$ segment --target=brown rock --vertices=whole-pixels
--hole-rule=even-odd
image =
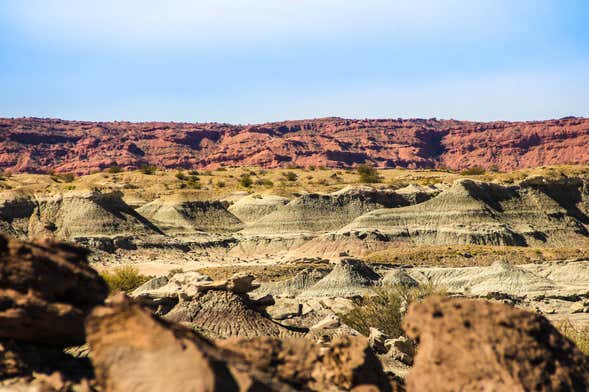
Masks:
[[[68,244],[45,241],[37,243],[23,242],[0,235],[0,338],[13,338],[17,340],[55,345],[74,345],[84,342],[84,318],[92,307],[103,302],[108,292],[106,284],[88,264],[86,258],[88,251]]]
[[[105,392],[132,391],[278,391],[308,390],[313,391],[343,391],[362,386],[361,390],[391,391],[391,386],[381,367],[380,363],[370,349],[366,338],[344,337],[335,340],[325,349],[305,339],[282,339],[270,337],[247,338],[232,338],[215,344],[190,330],[161,320],[121,294],[110,299],[108,306],[96,308],[87,319],[86,328],[97,380]]]
[[[589,363],[582,353],[567,339],[562,336],[544,317],[502,304],[480,300],[432,297],[421,304],[412,304],[404,322],[404,327],[409,337],[419,339],[419,346],[414,365],[407,378],[407,391],[479,391],[483,390],[506,391],[580,391],[589,389]]]
[[[132,391],[138,392],[149,391],[200,391],[291,390],[285,386],[273,381],[268,375],[258,374],[239,355],[220,349],[206,339],[188,329],[159,320],[147,310],[132,302],[122,294],[112,298],[108,306],[95,308],[87,319],[86,328],[93,362],[97,379],[105,392]]]
[[[0,143],[0,167],[16,172],[74,172],[80,174],[93,172],[117,165],[127,169],[135,169],[144,164],[151,164],[161,168],[213,168],[221,166],[258,166],[270,168],[288,165],[308,166],[347,167],[366,162],[383,167],[405,167],[409,168],[442,167],[462,169],[474,166],[490,167],[494,165],[503,170],[555,164],[589,162],[589,119],[571,117],[555,120],[523,122],[495,122],[483,123],[455,120],[417,119],[352,120],[337,118],[330,118],[240,126],[224,124],[153,123],[100,123],[29,118],[11,119],[0,119],[0,130],[3,137]]]
[[[386,376],[378,359],[370,349],[366,338],[360,337],[342,336],[337,338],[326,347],[321,347],[307,339],[281,339],[269,337],[260,337],[248,339],[240,338],[233,338],[218,342],[220,346],[240,354],[257,369],[265,373],[274,374],[277,378],[299,390],[325,391],[332,390],[349,390],[361,386],[374,388],[380,391],[390,391],[392,387]]]

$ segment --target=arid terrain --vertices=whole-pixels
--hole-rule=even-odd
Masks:
[[[271,168],[298,166],[352,167],[363,162],[386,168],[445,168],[461,170],[476,166],[506,170],[571,163],[584,164],[589,162],[589,119],[568,117],[563,119],[531,122],[494,122],[486,123],[450,120],[427,119],[406,119],[356,120],[332,118],[249,125],[172,123],[87,122],[32,118],[0,119],[0,168],[11,172],[64,173],[86,174],[116,166],[126,169],[136,169],[144,165],[173,169],[210,169],[235,166],[256,166]]]
[[[26,390],[25,385],[52,390],[146,391],[167,390],[464,390],[500,386],[499,390],[583,390],[589,386],[589,171],[588,165],[538,167],[507,172],[477,168],[462,171],[440,170],[302,168],[265,169],[258,167],[224,168],[213,170],[163,170],[151,167],[128,172],[119,167],[88,175],[4,173],[0,180],[0,230],[9,237],[0,237],[2,260],[0,298],[0,375],[7,390]],[[127,292],[106,299],[109,284],[111,295],[120,290]],[[39,245],[18,241],[43,240]],[[493,355],[485,348],[495,346]]]

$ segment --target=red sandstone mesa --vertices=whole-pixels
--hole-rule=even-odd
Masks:
[[[569,117],[564,119],[530,122],[496,122],[484,123],[430,119],[351,120],[336,118],[296,121],[243,126],[214,123],[140,123],[118,122],[100,123],[29,118],[13,119],[0,119],[0,169],[16,172],[71,172],[83,174],[101,170],[116,165],[130,170],[148,163],[161,168],[215,168],[221,166],[260,166],[270,168],[292,165],[307,166],[347,167],[366,162],[382,167],[428,168],[445,167],[458,170],[474,166],[488,167],[493,166],[505,170],[555,164],[576,163],[589,163],[589,119]]]

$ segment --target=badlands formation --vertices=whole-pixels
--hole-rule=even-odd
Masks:
[[[357,120],[331,118],[250,125],[171,123],[87,122],[32,118],[0,119],[0,169],[18,172],[47,173],[51,171],[69,173],[86,174],[117,165],[128,170],[147,164],[169,169],[214,168],[221,166],[260,166],[266,168],[276,168],[288,165],[301,166],[352,167],[360,163],[369,163],[379,167],[428,168],[448,168],[459,170],[475,166],[488,168],[495,166],[503,170],[572,163],[584,164],[589,162],[589,119],[569,117],[563,119],[531,122],[498,122],[484,123],[450,120],[426,119],[405,119]]]
[[[300,170],[293,182],[286,177],[274,190],[264,185],[202,189],[186,191],[185,173],[177,173],[177,188],[164,182],[157,192],[119,181],[126,173],[95,174],[66,182],[56,174],[47,184],[45,178],[16,174],[1,181],[6,184],[0,197],[0,391],[460,391],[490,390],[505,391],[581,391],[589,389],[589,362],[581,339],[574,342],[563,336],[565,323],[578,332],[589,329],[589,176],[563,173],[557,176],[528,175],[503,182],[492,176],[449,174],[441,181],[421,181],[416,171],[414,180],[392,186],[333,182],[330,192],[287,192],[290,183],[301,184],[313,172]],[[125,293],[109,293],[101,274],[120,271],[120,267],[132,267],[148,278]],[[324,178],[345,178],[349,174],[326,171]],[[94,180],[108,178],[114,185],[109,189]],[[153,183],[168,177],[144,175]],[[45,141],[35,126],[30,132]],[[234,178],[230,168],[222,181]],[[451,266],[443,261],[453,251]],[[221,181],[212,175],[208,184]]]

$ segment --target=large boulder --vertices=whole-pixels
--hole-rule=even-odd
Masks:
[[[484,390],[535,391],[583,391],[589,389],[589,361],[571,342],[560,334],[544,317],[497,302],[468,299],[431,297],[421,304],[412,304],[404,321],[404,327],[409,337],[420,340],[414,366],[407,378],[407,391],[480,391]]]
[[[122,295],[112,298],[108,306],[96,308],[87,319],[86,328],[97,379],[102,389],[107,392],[128,391],[234,391],[262,391],[329,390],[333,391],[348,390],[361,385],[368,385],[386,391],[391,389],[380,364],[369,348],[365,338],[341,338],[323,349],[307,340],[284,340],[266,337],[248,339],[238,338],[216,344],[188,329],[161,320]]]
[[[384,391],[391,391],[392,387],[383,371],[381,364],[370,348],[367,339],[363,337],[339,336],[323,347],[307,339],[280,339],[269,337],[260,337],[248,339],[242,338],[233,338],[218,342],[220,346],[232,351],[240,353],[256,369],[269,373],[293,386],[298,390],[325,391],[347,391],[362,386],[366,387],[371,386],[373,390]]]
[[[44,241],[37,243],[25,242],[0,236],[0,338],[11,338],[21,341],[61,346],[78,344],[84,342],[84,319],[91,308],[103,302],[108,293],[107,285],[94,269],[90,267],[86,259],[88,252],[84,249],[63,243]]]

